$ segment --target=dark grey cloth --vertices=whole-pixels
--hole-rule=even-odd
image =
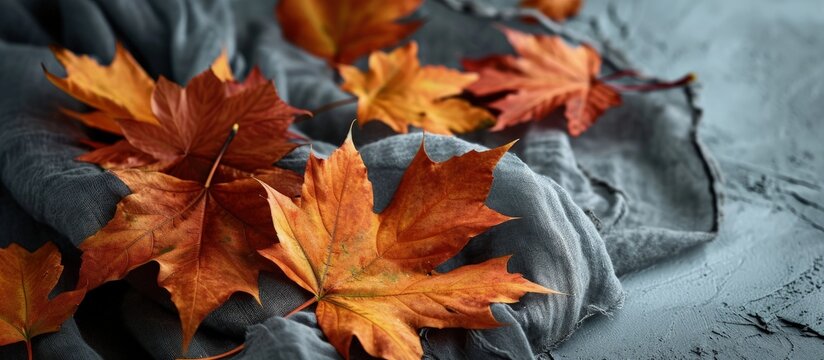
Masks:
[[[472,240],[460,254],[443,265],[443,270],[512,253],[510,271],[523,273],[528,279],[569,294],[560,296],[528,294],[518,304],[493,306],[497,319],[511,325],[487,331],[447,330],[422,330],[422,338],[427,358],[520,358],[542,356],[569,336],[586,317],[620,308],[623,297],[613,264],[623,273],[712,237],[715,220],[711,175],[690,136],[695,120],[683,94],[673,93],[652,97],[630,96],[625,106],[611,112],[589,133],[573,141],[546,122],[495,134],[473,134],[462,139],[427,136],[427,152],[437,161],[483,146],[496,146],[520,136],[523,140],[500,162],[487,204],[501,212],[521,219],[500,225]],[[152,76],[162,75],[182,83],[207,67],[222,47],[229,50],[236,74],[244,74],[254,63],[275,80],[281,95],[292,105],[310,109],[347,96],[336,87],[333,73],[324,63],[283,41],[272,17],[273,2],[84,0],[17,0],[0,3],[0,76],[3,92],[0,104],[0,200],[0,236],[23,244],[48,237],[68,248],[100,229],[112,216],[117,202],[130,191],[117,179],[94,166],[71,160],[84,151],[77,141],[87,135],[82,128],[56,111],[59,106],[80,110],[84,108],[48,83],[41,73],[40,62],[53,72],[61,72],[45,45],[55,43],[109,61],[116,39],[124,43]],[[237,295],[205,320],[186,356],[202,356],[224,351],[246,338],[247,347],[240,358],[300,358],[335,357],[307,313],[287,319],[278,318],[304,301],[308,295],[279,274],[261,275],[262,307],[247,296]],[[417,15],[430,20],[416,35],[424,61],[455,65],[460,57],[510,51],[507,45],[488,20],[461,14],[430,0]],[[179,356],[180,329],[167,297],[132,278],[135,289],[123,294],[120,317],[127,331],[107,335],[133,338],[140,350],[158,359]],[[399,179],[421,142],[420,134],[392,136],[385,126],[372,124],[355,132],[374,187],[377,211],[388,203]],[[104,341],[81,338],[81,334],[100,336],[70,324],[58,333],[37,338],[37,355],[94,358],[97,352],[111,354]],[[354,105],[335,109],[296,127],[314,141],[312,149],[323,156],[339,145],[354,116]],[[302,147],[279,163],[300,172],[310,148]],[[89,326],[100,320],[91,318],[77,323]]]
[[[552,178],[568,191],[580,207],[599,218],[602,235],[618,275],[640,269],[692,246],[714,239],[721,216],[716,163],[704,149],[696,134],[700,119],[700,110],[694,104],[695,88],[686,88],[657,93],[623,94],[623,106],[608,110],[584,136],[572,138],[558,128],[564,126],[559,114],[541,122],[517,126],[498,133],[480,133],[467,136],[472,141],[492,147],[519,138],[519,144],[512,149],[535,172]],[[517,6],[518,0],[443,0],[427,2],[421,12],[428,24],[412,36],[422,44],[420,52],[423,62],[458,67],[462,58],[475,58],[512,51],[500,30],[490,24],[490,19],[501,19],[507,8]],[[602,72],[606,73],[631,68],[622,55],[605,42],[595,44],[605,56]],[[535,24],[505,23],[526,31],[541,33],[543,29]],[[584,28],[581,36],[597,40],[599,32]],[[459,4],[458,8],[467,14],[457,13],[444,4]],[[566,25],[573,27],[579,25],[574,20]]]
[[[260,324],[250,326],[247,331],[246,344],[251,350],[247,350],[239,355],[240,358],[251,360],[267,360],[272,358],[273,353],[285,359],[307,359],[328,360],[341,359],[334,347],[325,340],[322,333],[318,328],[314,314],[301,311],[288,320],[280,317],[273,317]]]
[[[697,122],[682,91],[659,94],[625,95],[623,106],[605,114],[585,136],[571,139],[564,133],[543,123],[535,123],[520,129],[514,129],[503,136],[521,135],[521,145],[513,150],[535,171],[550,177],[570,192],[578,206],[597,217],[603,238],[618,275],[642,268],[697,244],[711,240],[715,237],[720,214],[717,209],[716,181],[711,175],[715,170],[711,159],[705,158],[693,133]]]

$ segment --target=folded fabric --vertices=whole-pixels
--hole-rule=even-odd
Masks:
[[[700,151],[690,137],[695,128],[693,109],[681,93],[628,97],[624,106],[607,114],[586,136],[570,141],[567,135],[542,122],[495,134],[473,134],[462,139],[426,135],[426,150],[433,159],[443,160],[470,150],[499,145],[519,137],[523,140],[499,163],[487,205],[504,214],[520,217],[476,237],[460,254],[443,265],[441,271],[511,253],[510,271],[523,273],[528,279],[568,294],[552,296],[528,294],[518,304],[493,306],[496,318],[509,326],[483,331],[424,329],[421,335],[427,357],[440,359],[473,358],[526,358],[545,353],[568,337],[587,316],[614,311],[624,299],[613,263],[622,274],[712,237],[717,216],[713,204],[713,180]],[[94,166],[72,160],[84,151],[77,141],[86,137],[85,130],[58,112],[59,106],[81,111],[85,108],[52,86],[42,74],[41,63],[53,72],[61,73],[47,46],[53,42],[109,62],[116,40],[122,42],[151,74],[183,83],[207,67],[222,49],[228,49],[236,75],[246,73],[254,64],[275,81],[281,96],[293,106],[311,109],[347,96],[335,85],[333,71],[322,62],[285,42],[272,16],[273,2],[130,0],[10,0],[0,4],[0,83],[4,85],[0,102],[0,245],[11,240],[31,247],[47,239],[61,243],[66,252],[108,223],[119,200],[130,192],[120,180]],[[263,307],[244,294],[235,296],[205,320],[186,356],[216,355],[245,339],[246,348],[238,358],[336,358],[308,311],[286,319],[279,317],[303,302],[309,296],[278,273],[266,274],[260,278]],[[58,332],[35,339],[36,356],[86,359],[105,354],[170,358],[181,355],[179,321],[167,298],[136,285],[137,291],[128,286],[110,291],[121,304],[101,313],[80,311],[77,322],[70,321]],[[488,20],[456,12],[430,0],[417,15],[430,19],[414,37],[420,42],[423,61],[455,65],[460,57],[510,51],[505,42]],[[374,188],[377,212],[389,202],[401,175],[421,143],[421,134],[391,136],[386,127],[372,124],[355,133]],[[354,116],[353,105],[323,114],[295,127],[313,141],[312,150],[321,155],[327,154],[341,142]],[[302,146],[278,164],[301,173],[310,149]],[[100,336],[125,337],[138,349],[110,348]],[[19,347],[0,348],[2,358],[22,357]],[[100,325],[113,326],[120,331],[101,334],[90,328]]]
[[[491,147],[516,139],[521,139],[513,150],[535,172],[552,178],[568,191],[579,206],[599,219],[602,235],[618,275],[634,271],[715,237],[721,216],[717,166],[696,135],[701,111],[694,103],[695,89],[685,88],[657,93],[623,93],[623,105],[605,112],[593,127],[580,137],[571,138],[556,125],[564,120],[557,116],[540,122],[521,125],[496,133],[477,133],[466,137],[472,141]],[[421,62],[458,67],[462,58],[481,58],[492,54],[511,53],[511,47],[493,21],[501,19],[507,11],[518,6],[517,0],[442,0],[427,2],[420,12],[428,23],[411,36],[420,43]],[[618,51],[609,47],[607,38],[601,44],[592,44],[606,54],[602,72],[606,73],[633,68]],[[536,33],[545,32],[539,25],[516,22],[505,25]],[[593,39],[612,35],[600,27],[598,33],[577,28]],[[581,25],[601,19],[582,19]]]

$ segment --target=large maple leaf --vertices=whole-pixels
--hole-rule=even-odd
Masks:
[[[445,273],[436,272],[436,267],[459,252],[472,237],[510,218],[487,207],[484,203],[491,186],[494,166],[510,146],[482,152],[473,151],[441,163],[432,162],[421,148],[404,175],[389,206],[380,215],[373,212],[373,196],[365,165],[353,145],[350,137],[326,161],[310,156],[300,199],[295,200],[264,184],[280,243],[259,252],[279,266],[289,278],[315,296],[303,306],[316,302],[318,323],[329,341],[347,358],[353,337],[357,338],[369,354],[388,358],[420,359],[422,349],[416,329],[423,327],[493,328],[501,325],[494,318],[489,307],[494,302],[513,303],[527,292],[552,293],[549,289],[525,280],[521,275],[507,273],[507,257],[496,258],[479,264],[463,266]]]
[[[156,82],[151,78],[134,58],[120,43],[116,43],[114,56],[110,64],[102,65],[96,60],[86,55],[77,55],[65,48],[51,47],[55,57],[64,68],[67,76],[62,78],[45,71],[47,79],[66,93],[96,109],[89,113],[81,113],[62,108],[61,111],[91,127],[122,135],[117,119],[127,119],[154,124],[158,123],[151,106],[152,96]],[[227,52],[223,51],[213,62],[211,69],[220,80],[232,84],[233,88],[260,85],[262,76],[257,69],[253,70],[245,82],[239,84],[235,82],[229,64]]]
[[[184,89],[161,77],[155,87],[152,97],[152,108],[157,120],[157,125],[131,119],[117,119],[125,140],[80,156],[79,160],[95,163],[110,169],[136,168],[159,171],[187,180],[203,181],[234,123],[239,124],[241,130],[226,153],[218,171],[218,182],[235,179],[249,174],[257,169],[269,167],[298,145],[290,142],[288,128],[295,115],[306,112],[291,107],[280,99],[272,83],[254,71],[245,83],[222,82],[211,69],[193,78]]]
[[[281,0],[277,6],[276,15],[286,39],[313,54],[326,60],[330,63],[351,63],[359,57],[377,49],[392,45],[413,32],[420,26],[420,22],[416,21],[397,24],[397,20],[409,15],[420,6],[423,0],[396,0],[390,1],[368,0]]]
[[[341,88],[358,96],[358,120],[360,125],[373,120],[380,120],[397,132],[406,133],[409,125],[418,126],[430,132],[445,134],[468,132],[495,121],[493,116],[483,109],[473,106],[464,100],[450,97],[460,94],[464,88],[478,79],[478,74],[461,72],[441,66],[421,66],[417,57],[418,47],[414,41],[387,54],[381,51],[373,52],[369,57],[369,70],[364,73],[354,66],[346,65],[339,65],[340,74],[344,80]]]
[[[0,301],[0,346],[24,341],[31,360],[31,338],[42,334],[58,331],[62,323],[73,314],[85,295],[85,289],[64,292],[49,300],[49,295],[59,280],[63,267],[60,263],[60,253],[54,244],[48,243],[32,254],[15,243],[4,249],[0,249],[0,293],[3,297]]]
[[[591,126],[605,110],[621,103],[620,94],[611,86],[597,79],[601,64],[601,58],[595,50],[587,45],[574,48],[567,45],[557,36],[532,35],[505,28],[504,33],[519,56],[495,56],[477,61],[465,61],[464,65],[468,70],[480,73],[480,79],[468,87],[469,91],[482,96],[504,92],[508,93],[505,97],[490,104],[494,108],[501,111],[496,124],[491,130],[499,130],[516,124],[533,120],[541,120],[563,105],[570,135],[578,136]]]
[[[255,252],[272,244],[276,238],[263,190],[255,179],[249,177],[235,181],[213,184],[182,180],[162,173],[133,170],[123,170],[113,172],[132,190],[118,205],[114,218],[97,233],[84,241],[79,248],[83,250],[80,281],[93,288],[105,282],[123,278],[131,270],[152,261],[159,263],[158,284],[168,290],[180,316],[185,350],[204,317],[222,304],[235,292],[248,293],[258,300],[258,276],[260,271],[272,267]],[[299,194],[299,174],[274,168],[259,171],[255,177],[290,196]]]

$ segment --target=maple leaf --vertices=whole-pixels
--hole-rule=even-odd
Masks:
[[[520,4],[521,7],[530,8],[534,8],[538,10],[548,17],[556,21],[563,21],[572,16],[576,15],[579,11],[582,5],[582,0],[522,0]]]
[[[25,341],[30,360],[32,355],[31,338],[42,334],[58,331],[62,323],[73,314],[85,295],[85,289],[64,292],[49,300],[49,294],[56,285],[63,270],[60,260],[60,254],[55,244],[47,243],[35,252],[31,253],[15,243],[0,251],[0,293],[4,297],[0,303],[0,346]]]
[[[485,206],[484,202],[491,187],[493,167],[512,144],[484,152],[471,152],[441,163],[431,161],[423,149],[423,144],[404,175],[389,206],[380,214],[374,214],[372,188],[367,176],[367,170],[349,135],[345,143],[325,161],[309,155],[301,198],[295,200],[264,184],[280,243],[259,252],[272,261],[292,280],[316,296],[297,310],[316,302],[318,323],[329,341],[347,358],[353,337],[357,337],[368,353],[374,356],[403,359],[420,359],[422,350],[416,329],[423,327],[441,328],[456,327],[479,329],[499,326],[489,307],[493,302],[513,303],[527,292],[549,293],[553,291],[525,280],[521,275],[507,273],[506,265],[509,257],[496,258],[479,264],[463,266],[446,273],[437,273],[436,267],[459,252],[469,240],[487,229],[510,219]]]
[[[110,65],[102,66],[94,59],[86,55],[78,56],[67,49],[51,47],[55,57],[65,68],[68,77],[61,78],[44,70],[48,80],[65,92],[98,110],[87,114],[80,113],[65,109],[61,111],[89,126],[118,134],[121,134],[116,119],[130,119],[150,123],[157,122],[151,111],[150,103],[154,82],[125,48],[117,42],[114,56]]]
[[[478,79],[478,74],[464,73],[441,66],[421,66],[417,57],[418,48],[417,43],[411,42],[387,54],[380,51],[373,52],[369,57],[369,71],[363,72],[351,65],[340,65],[339,70],[344,82],[341,86],[344,90],[356,95],[358,99],[357,119],[361,125],[372,120],[379,120],[387,124],[396,132],[406,133],[409,125],[415,125],[433,133],[448,134],[455,132],[468,132],[493,121],[494,117],[485,110],[471,105],[465,100],[448,97],[460,94],[464,88]]]
[[[477,61],[464,61],[465,68],[480,73],[480,79],[468,87],[468,91],[481,96],[504,92],[509,94],[489,105],[501,111],[493,131],[499,130],[520,123],[544,118],[561,106],[565,106],[565,115],[569,132],[572,136],[578,136],[591,126],[605,110],[621,103],[620,94],[611,86],[597,79],[601,64],[601,58],[595,50],[587,45],[574,48],[569,46],[558,36],[531,35],[503,27],[504,33],[519,56],[494,56]]]
[[[139,168],[145,170],[164,172],[185,180],[203,181],[233,124],[237,123],[243,129],[234,140],[223,159],[218,172],[218,183],[249,175],[257,169],[269,167],[298,145],[288,142],[289,135],[288,128],[294,116],[306,112],[291,107],[280,99],[274,86],[257,71],[253,71],[243,84],[221,82],[212,70],[208,70],[193,78],[185,89],[161,77],[157,83],[152,98],[152,104],[157,125],[130,119],[117,119],[125,140],[80,156],[78,160],[95,163],[110,169]]]
[[[87,113],[81,113],[66,109],[60,109],[64,113],[80,121],[88,126],[122,135],[118,119],[128,119],[153,124],[159,123],[151,108],[152,95],[156,83],[144,70],[134,58],[120,43],[116,43],[114,57],[109,65],[102,65],[96,60],[86,55],[79,56],[66,49],[52,46],[52,51],[57,59],[65,69],[67,76],[63,78],[54,75],[44,69],[47,79],[63,91],[97,110]],[[243,83],[235,83],[228,59],[228,55],[224,49],[211,65],[211,69],[220,80],[229,84],[230,91],[235,92],[263,84],[261,79],[265,80],[256,67]]]
[[[281,0],[277,6],[276,15],[286,39],[307,51],[332,63],[341,63],[348,64],[371,51],[392,45],[413,32],[422,24],[418,21],[398,23],[396,21],[411,14],[420,6],[423,0],[396,0],[390,1],[368,0]]]
[[[80,281],[93,288],[105,282],[123,278],[131,270],[152,261],[159,263],[158,284],[168,290],[180,316],[183,333],[183,347],[185,351],[198,326],[207,315],[222,304],[235,292],[248,293],[259,301],[257,281],[260,270],[272,267],[255,252],[272,244],[276,237],[263,191],[255,179],[249,178],[216,184],[182,180],[162,173],[133,170],[113,171],[133,192],[121,201],[112,220],[98,232],[84,241],[79,248],[83,250]],[[290,196],[299,194],[300,176],[290,171],[274,168],[257,171],[256,178]]]

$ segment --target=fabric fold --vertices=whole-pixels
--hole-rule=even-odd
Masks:
[[[719,215],[713,212],[713,179],[691,139],[697,125],[691,103],[675,91],[658,96],[632,95],[624,106],[609,113],[583,137],[571,139],[548,120],[501,133],[479,133],[453,138],[426,135],[426,151],[438,161],[472,150],[493,147],[521,137],[520,141],[498,166],[487,204],[503,214],[520,217],[476,237],[460,254],[441,266],[441,271],[503,255],[513,255],[509,270],[568,295],[527,294],[518,304],[492,306],[497,319],[509,325],[493,330],[426,329],[421,332],[427,357],[441,359],[477,358],[528,358],[546,353],[573,333],[581,321],[592,315],[612,312],[621,306],[624,297],[616,275],[634,270],[713,237]],[[131,192],[119,179],[95,166],[72,160],[86,150],[79,141],[95,134],[58,113],[60,106],[82,112],[86,108],[52,86],[44,77],[40,64],[60,75],[60,68],[46,46],[55,43],[109,62],[116,41],[122,42],[153,77],[161,75],[182,84],[207,67],[223,48],[228,51],[236,75],[244,75],[256,64],[275,82],[282,97],[293,106],[310,109],[348,97],[335,83],[335,74],[324,63],[283,40],[271,12],[275,2],[131,0],[11,0],[0,5],[0,83],[5,84],[0,104],[0,225],[10,220],[20,225],[8,228],[24,233],[10,240],[31,245],[44,238],[38,229],[54,228],[52,240],[70,249],[104,226],[114,213],[117,202]],[[309,312],[287,319],[280,318],[309,296],[276,272],[260,277],[262,306],[247,296],[235,296],[204,321],[188,355],[205,356],[224,351],[245,340],[247,345],[240,358],[335,358]],[[414,16],[429,19],[414,37],[420,44],[422,62],[457,66],[459,58],[511,51],[488,18],[459,12],[431,0]],[[169,358],[181,355],[178,318],[163,292],[130,284],[134,288],[121,297],[122,318],[128,320],[128,333],[111,335],[127,337],[154,358]],[[421,142],[422,134],[392,135],[384,125],[373,123],[354,132],[374,187],[377,212],[388,203],[402,174]],[[309,152],[328,155],[343,139],[355,115],[354,104],[330,111],[293,126],[313,144],[300,147],[278,164],[301,173]],[[37,358],[81,353],[87,358],[113,353],[104,342],[83,340],[84,328],[106,320],[82,311],[83,321],[68,322],[62,331],[36,339]]]

